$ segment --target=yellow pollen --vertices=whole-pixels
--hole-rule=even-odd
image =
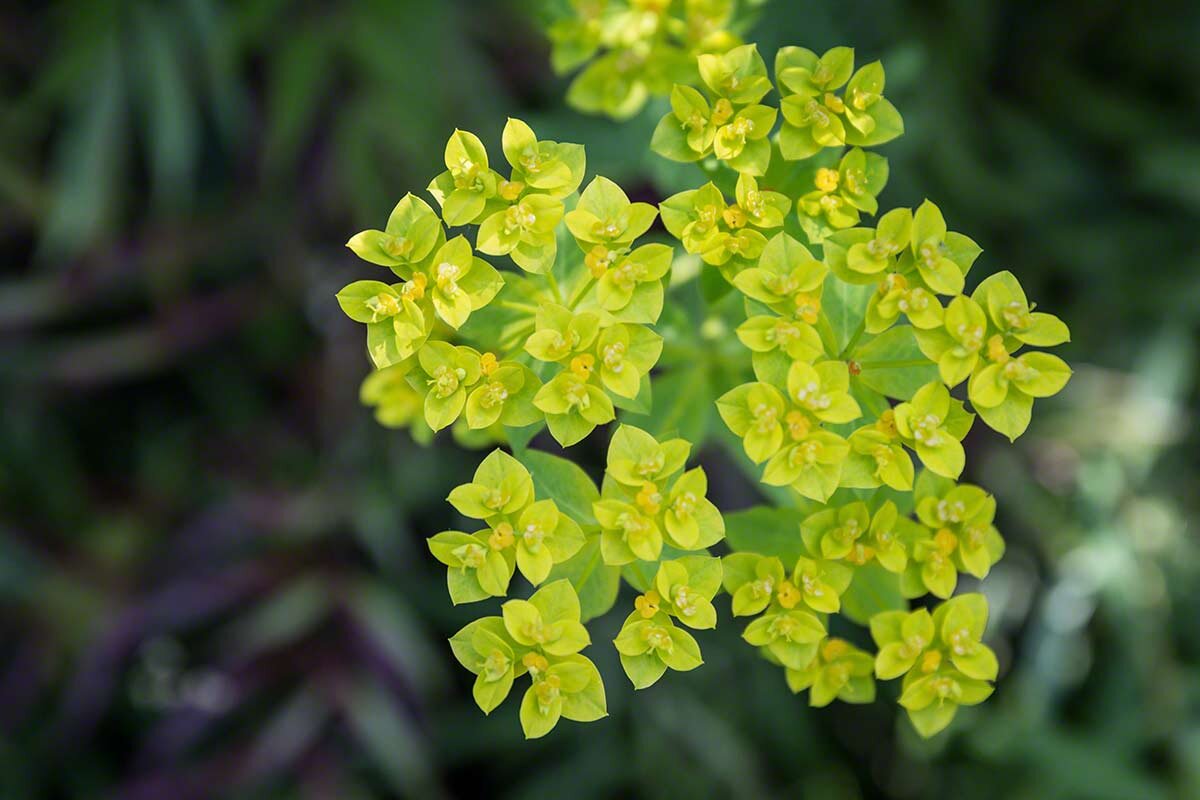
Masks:
[[[615,254],[602,244],[597,244],[585,255],[585,263],[591,275],[596,278],[602,277],[605,272],[612,264],[615,258]]]
[[[549,666],[545,657],[537,653],[531,652],[524,655],[522,659],[522,663],[531,673],[536,674],[540,672],[544,672]]]
[[[819,297],[805,293],[795,294],[794,301],[796,308],[796,316],[808,324],[815,324],[818,320],[821,307],[821,302]]]
[[[714,105],[711,116],[711,120],[714,125],[724,125],[733,115],[734,111],[731,102],[725,98],[720,98]]]
[[[525,187],[524,183],[520,181],[502,181],[498,188],[498,192],[501,198],[507,201],[513,201],[517,199]]]
[[[409,282],[405,283],[402,290],[406,297],[414,301],[421,300],[424,296],[425,291],[428,281],[427,276],[423,273],[415,273]]]
[[[722,212],[722,217],[726,223],[730,228],[737,229],[743,227],[747,224],[747,217],[744,211],[738,206],[734,205],[727,208]]]
[[[494,550],[502,550],[512,545],[514,538],[514,532],[512,526],[507,522],[502,522],[494,528],[488,540],[489,546]]]
[[[1000,334],[996,334],[989,338],[987,345],[987,355],[988,359],[996,363],[1003,364],[1008,362],[1011,358],[1004,344],[1003,338]]]
[[[389,255],[395,258],[401,258],[407,256],[411,251],[413,246],[411,241],[401,236],[391,236],[382,247]]]
[[[828,662],[834,661],[846,654],[850,651],[850,645],[844,640],[836,638],[830,638],[822,645],[821,652],[822,658]]]
[[[484,352],[480,359],[480,367],[481,373],[485,376],[489,376],[493,374],[498,367],[498,363],[496,355],[491,352]]]
[[[805,438],[811,431],[812,423],[804,413],[799,411],[791,411],[786,415],[785,420],[790,438],[794,441],[799,441]]]
[[[595,362],[595,357],[590,354],[582,354],[572,359],[569,366],[570,371],[578,377],[582,379],[587,379],[591,374],[594,368]]]
[[[908,281],[901,275],[897,273],[890,273],[879,285],[879,293],[885,295],[895,290],[903,292],[908,289]]]
[[[943,528],[938,530],[934,537],[934,543],[938,550],[944,555],[949,555],[955,550],[958,545],[958,539],[948,528]]]
[[[816,188],[823,192],[832,192],[837,190],[840,179],[839,173],[835,170],[827,168],[821,168],[816,171],[815,182]]]
[[[636,504],[647,514],[652,515],[656,514],[660,509],[663,498],[656,485],[652,482],[646,482],[636,497]]]
[[[776,596],[779,603],[784,609],[793,609],[803,597],[797,587],[791,582],[786,580],[781,583]]]
[[[930,673],[935,671],[941,665],[942,657],[940,651],[932,650],[925,653],[922,657],[920,667],[921,671],[925,673]]]
[[[652,618],[660,609],[661,598],[655,590],[650,590],[635,599],[635,608],[641,616],[646,619]]]

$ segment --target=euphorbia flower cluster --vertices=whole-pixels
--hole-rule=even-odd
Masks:
[[[440,210],[410,193],[399,201],[382,230],[363,230],[347,244],[362,259],[390,270],[399,281],[358,280],[337,295],[345,314],[366,326],[366,349],[376,371],[363,382],[362,397],[385,426],[409,426],[424,440],[447,426],[464,446],[498,445],[448,500],[469,523],[432,536],[428,548],[446,568],[451,601],[495,607],[451,638],[453,653],[476,676],[475,699],[486,713],[500,705],[519,676],[531,677],[518,713],[527,737],[546,735],[561,719],[592,721],[606,714],[604,682],[582,650],[592,642],[584,623],[611,610],[628,584],[627,615],[613,644],[635,690],[703,664],[699,640],[725,613],[748,619],[742,636],[814,705],[873,702],[878,681],[901,679],[899,701],[921,736],[932,736],[991,693],[1000,665],[985,640],[988,606],[984,593],[955,594],[963,584],[984,579],[1005,551],[991,494],[962,479],[969,460],[964,441],[977,420],[1013,440],[1027,430],[1034,401],[1062,391],[1071,369],[1046,349],[1069,341],[1067,325],[1030,302],[1013,273],[1000,271],[976,282],[981,247],[952,227],[935,203],[884,210],[879,199],[889,175],[887,158],[870,150],[904,131],[878,61],[856,67],[854,50],[786,47],[775,53],[773,79],[756,47],[728,34],[742,4],[580,0],[551,27],[555,64],[564,71],[588,62],[569,90],[575,106],[623,119],[654,94],[670,98],[648,146],[694,176],[654,207],[601,175],[588,180],[582,146],[539,139],[526,123],[510,118],[500,138],[501,162],[471,132],[454,131],[428,191]],[[687,465],[695,444],[739,462],[761,484],[762,506],[724,515],[711,500],[706,469]],[[542,431],[569,448],[614,422],[600,486],[573,462],[529,446]],[[688,442],[678,431],[712,404],[732,436],[700,427],[704,441]],[[694,384],[661,380],[699,374]],[[910,603],[930,595],[933,609]],[[835,614],[861,627],[837,626]]]

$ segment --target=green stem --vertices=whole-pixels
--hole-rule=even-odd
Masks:
[[[564,298],[556,279],[551,272],[546,272],[545,277],[548,285],[552,291],[559,304],[564,304]]]
[[[838,356],[836,360],[846,360],[865,332],[865,317],[845,347]]]
[[[515,301],[503,300],[496,303],[499,307],[516,311],[535,313],[539,310],[538,306],[534,304]]]
[[[594,276],[589,275],[588,279],[577,288],[567,305],[570,310],[574,310],[597,280]]]

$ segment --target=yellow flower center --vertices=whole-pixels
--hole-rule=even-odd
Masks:
[[[524,183],[520,181],[503,181],[499,184],[498,193],[501,198],[509,202],[514,201],[518,198],[525,187]]]
[[[672,504],[672,509],[676,517],[681,520],[685,520],[691,517],[695,510],[698,499],[694,492],[686,491],[674,500]]]
[[[396,296],[388,293],[380,293],[366,300],[365,306],[372,311],[373,321],[381,317],[387,317],[394,316],[400,312],[400,305]]]
[[[627,348],[626,344],[618,341],[604,347],[602,352],[604,367],[608,370],[614,373],[619,373],[623,371],[624,364]]]
[[[410,280],[401,287],[401,292],[403,296],[411,300],[416,301],[423,299],[428,281],[427,276],[423,273],[415,273]]]
[[[800,293],[795,295],[794,302],[796,309],[796,316],[808,324],[815,324],[818,320],[821,308],[821,301],[819,297],[805,293]]]
[[[840,176],[837,170],[826,168],[818,168],[815,178],[816,188],[823,192],[827,193],[836,191],[839,185]]]
[[[654,625],[649,625],[642,631],[642,638],[649,645],[651,649],[657,651],[661,650],[669,653],[673,650],[673,645],[668,629],[662,626]]]
[[[1028,307],[1019,301],[1014,301],[1005,306],[1002,312],[1002,316],[1010,328],[1020,331],[1029,327],[1031,323],[1030,311]]]
[[[941,418],[934,414],[928,414],[912,422],[913,440],[928,447],[939,447],[943,442],[942,434],[940,429],[942,422]]]
[[[765,403],[761,403],[750,410],[755,420],[755,426],[758,431],[762,433],[770,433],[778,422],[778,412],[776,408]]]
[[[546,531],[539,525],[535,523],[530,523],[520,534],[522,542],[526,550],[530,553],[535,553],[539,552],[546,536]]]
[[[440,398],[446,398],[453,394],[459,389],[461,380],[466,377],[465,369],[453,369],[446,365],[441,365],[435,368],[432,379],[429,383],[433,385],[435,395]]]
[[[793,583],[785,580],[780,585],[775,598],[784,609],[792,609],[801,601],[802,597],[801,593]]]
[[[811,431],[812,425],[811,421],[803,412],[797,411],[790,411],[785,418],[789,437],[794,441],[800,441],[807,437]]]
[[[501,383],[497,381],[492,381],[487,383],[483,390],[480,400],[480,404],[485,408],[493,408],[504,403],[509,397],[508,389]]]
[[[747,216],[743,210],[738,206],[734,205],[726,208],[722,213],[722,218],[729,227],[733,229],[738,229],[744,227],[747,223]]]
[[[711,116],[711,120],[714,125],[724,125],[734,114],[732,103],[727,98],[720,98],[715,102]]]
[[[828,638],[822,646],[821,651],[822,658],[827,662],[835,661],[850,652],[850,645],[844,640],[837,638]]]
[[[512,545],[515,539],[512,525],[507,522],[500,522],[493,530],[488,540],[489,546],[494,550],[502,550]]]
[[[522,659],[522,663],[528,670],[534,676],[547,670],[549,666],[545,657],[537,653],[531,652],[524,655]]]
[[[942,660],[942,656],[940,652],[936,650],[932,650],[927,652],[922,656],[920,666],[921,671],[928,674],[936,671],[941,664]]]
[[[486,552],[482,546],[476,543],[470,543],[457,548],[453,552],[460,560],[464,568],[477,569],[481,567],[485,563]]]
[[[443,262],[437,265],[435,275],[435,280],[438,287],[443,294],[452,297],[456,295],[460,290],[456,283],[462,272],[459,266],[450,262]]]
[[[593,277],[598,278],[602,276],[612,264],[617,256],[616,252],[609,249],[600,243],[591,248],[585,256],[585,264]]]
[[[1001,364],[1007,363],[1011,357],[1007,350],[1004,343],[1003,336],[999,334],[995,334],[988,339],[987,348],[987,356],[990,361]]]
[[[635,599],[635,608],[642,618],[648,619],[653,617],[660,609],[661,598],[655,590],[650,590]]]
[[[663,497],[655,483],[651,482],[645,482],[636,497],[636,504],[643,512],[649,515],[656,515],[660,509]]]
[[[508,672],[511,663],[507,655],[497,649],[493,649],[484,660],[482,671],[485,681],[492,682],[499,680]]]
[[[411,251],[413,247],[413,243],[403,236],[391,236],[383,241],[382,249],[390,256],[397,259],[406,257]]]
[[[940,528],[934,536],[934,544],[938,551],[947,557],[958,547],[958,539],[948,528]]]
[[[595,363],[595,356],[586,353],[577,356],[572,359],[569,366],[570,371],[580,379],[585,380],[591,376]]]
[[[484,352],[480,358],[480,367],[481,373],[485,376],[489,376],[493,374],[498,367],[498,361],[496,355],[491,352]]]

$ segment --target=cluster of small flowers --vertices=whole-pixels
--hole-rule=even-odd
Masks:
[[[507,696],[516,676],[532,676],[519,714],[527,736],[543,736],[562,718],[587,721],[605,714],[604,683],[581,649],[591,641],[582,623],[613,607],[621,578],[640,592],[614,643],[635,689],[702,663],[699,645],[689,632],[716,626],[715,594],[728,592],[734,616],[754,616],[742,635],[815,704],[873,701],[876,681],[903,677],[900,702],[923,737],[945,728],[960,707],[984,701],[999,670],[994,654],[981,641],[989,610],[982,594],[953,595],[962,573],[982,580],[1004,552],[993,498],[980,487],[957,483],[967,462],[962,442],[977,418],[1013,440],[1028,427],[1034,399],[1056,394],[1071,377],[1065,361],[1039,350],[1069,341],[1066,324],[1032,305],[1012,273],[994,273],[965,295],[966,276],[982,250],[948,225],[934,203],[888,211],[867,227],[888,177],[887,159],[865,150],[901,135],[904,122],[884,93],[884,71],[877,61],[855,70],[853,50],[780,49],[772,82],[755,45],[741,45],[721,31],[733,14],[732,2],[576,3],[577,16],[553,29],[557,65],[570,68],[607,49],[571,87],[574,104],[622,117],[670,86],[671,110],[656,127],[651,148],[671,160],[700,163],[711,181],[653,205],[632,202],[614,182],[598,176],[583,189],[583,147],[540,140],[519,120],[509,120],[501,144],[512,175],[495,173],[479,138],[457,130],[445,149],[446,170],[428,186],[442,213],[409,194],[397,205],[384,231],[360,232],[348,244],[362,259],[391,268],[403,283],[356,282],[338,294],[345,313],[367,326],[368,351],[378,370],[362,387],[384,424],[423,422],[435,431],[457,422],[511,445],[517,458],[495,450],[449,501],[485,529],[442,532],[428,541],[456,604],[507,596],[517,570],[537,591],[466,627],[451,641],[457,658],[476,675],[476,701],[488,713]],[[709,550],[725,538],[725,520],[708,498],[705,471],[684,469],[692,445],[622,424],[611,438],[604,482],[553,480],[558,496],[537,498],[525,459],[529,433],[544,426],[565,447],[616,418],[616,407],[646,411],[663,340],[656,331],[674,251],[662,243],[634,245],[660,214],[667,231],[740,294],[737,335],[748,352],[744,381],[715,399],[718,412],[781,504],[802,510],[802,524],[738,539],[736,551],[719,559]],[[869,626],[877,654],[830,634],[829,616],[841,613]],[[682,34],[667,9],[678,8],[706,24]],[[509,257],[520,271],[498,272],[473,252]],[[474,248],[464,234],[448,239],[444,226],[478,226]],[[875,590],[886,610],[863,611],[862,594]],[[908,605],[928,593],[942,601],[931,613]],[[950,392],[965,383],[969,406]]]
[[[479,465],[472,482],[453,489],[448,500],[465,517],[484,521],[485,527],[475,532],[444,531],[427,540],[432,554],[447,567],[447,587],[455,604],[506,596],[517,569],[536,590],[528,601],[513,598],[502,605],[502,617],[484,617],[466,626],[451,640],[457,658],[476,675],[475,698],[481,709],[488,714],[510,693],[514,678],[528,672],[533,680],[520,709],[520,720],[528,737],[544,736],[562,717],[578,721],[595,720],[606,713],[603,682],[590,661],[578,653],[590,642],[579,597],[581,587],[553,573],[591,543],[601,563],[588,565],[589,575],[611,569],[614,579],[620,567],[640,562],[658,565],[615,642],[625,670],[636,689],[651,685],[669,669],[690,670],[702,664],[698,642],[672,620],[694,629],[715,628],[717,617],[712,601],[722,583],[722,562],[707,551],[724,537],[723,518],[706,496],[707,484],[702,467],[682,471],[692,446],[679,438],[661,442],[640,429],[621,425],[611,440],[602,492],[591,504],[591,517],[582,524],[561,511],[553,498],[538,499],[530,471],[516,458],[496,449]],[[589,597],[586,619],[609,610],[617,598],[614,590],[605,601]],[[679,558],[661,559],[667,547]]]
[[[692,84],[697,76],[696,55],[725,52],[742,42],[732,31],[743,26],[747,13],[764,0],[605,0],[570,0],[554,11],[547,31],[552,44],[551,62],[554,70],[562,75],[583,67],[568,89],[567,102],[581,111],[604,114],[620,120],[636,114],[651,96],[667,95],[674,83]]]
[[[659,242],[632,247],[658,217],[653,205],[631,202],[617,184],[598,175],[577,197],[574,209],[567,211],[563,198],[575,198],[585,171],[585,153],[581,145],[538,140],[526,123],[511,118],[503,131],[502,149],[512,171],[507,179],[490,167],[485,145],[471,133],[456,130],[445,149],[446,169],[427,188],[441,207],[441,216],[412,193],[398,203],[383,230],[363,230],[347,244],[363,260],[390,268],[404,282],[356,281],[337,296],[345,314],[367,326],[367,349],[378,371],[363,382],[363,401],[377,406],[380,422],[396,427],[423,422],[433,433],[462,419],[469,431],[493,431],[503,441],[502,427],[519,428],[544,422],[564,447],[580,441],[596,426],[615,419],[614,402],[633,401],[645,388],[662,348],[661,338],[649,328],[663,310],[663,280],[672,263],[672,248]],[[508,257],[521,271],[501,273],[474,253]],[[446,227],[477,226],[474,250],[466,234],[447,239]],[[579,251],[558,253],[559,234],[569,232]],[[572,268],[581,260],[587,271]]]
[[[775,61],[782,119],[776,132],[777,108],[762,103],[773,87],[753,44],[698,58],[703,87],[675,86],[671,112],[659,122],[652,147],[661,155],[679,161],[705,161],[710,174],[724,166],[737,174],[731,201],[714,182],[674,195],[660,205],[663,222],[688,251],[714,267],[744,296],[746,319],[736,332],[751,354],[755,380],[738,385],[716,400],[719,412],[769,486],[787,487],[798,506],[817,509],[801,526],[805,555],[790,564],[772,553],[738,552],[725,558],[724,581],[736,615],[758,615],[743,636],[786,670],[792,689],[811,688],[811,702],[868,702],[874,698],[873,677],[899,677],[844,640],[828,638],[825,615],[836,613],[860,570],[877,563],[904,598],[951,598],[961,571],[982,579],[1003,553],[1004,543],[994,526],[995,501],[979,487],[955,484],[966,463],[962,443],[977,414],[991,427],[1013,438],[1025,431],[1034,399],[1060,392],[1071,372],[1060,358],[1043,352],[1016,353],[1023,345],[1052,346],[1069,340],[1066,325],[1051,315],[1035,311],[1011,272],[992,274],[967,297],[964,278],[981,250],[967,237],[951,231],[934,203],[887,212],[874,228],[858,227],[862,215],[878,213],[877,195],[887,181],[887,160],[861,148],[889,141],[904,130],[898,111],[883,97],[884,73],[878,62],[854,70],[853,50],[837,47],[819,56],[801,48],[782,48]],[[907,674],[903,703],[918,730],[927,736],[949,723],[956,705],[982,701],[996,668],[970,671],[935,649]],[[819,161],[809,191],[793,199],[773,189],[788,161]],[[949,391],[965,381],[973,413]],[[969,612],[986,618],[986,602],[978,595]],[[902,514],[891,496],[898,497],[916,518]],[[947,602],[933,616],[952,615]],[[923,464],[919,479],[911,452]]]

